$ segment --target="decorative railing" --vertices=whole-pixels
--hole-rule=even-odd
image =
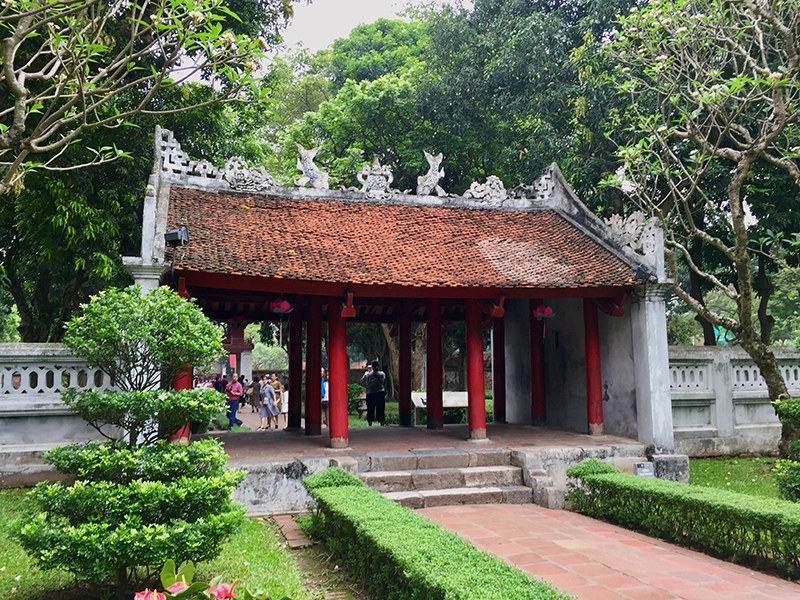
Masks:
[[[780,433],[780,425],[769,399],[766,383],[751,358],[742,349],[726,347],[690,347],[674,346],[669,351],[673,425],[677,447],[692,453],[713,453],[774,452]],[[800,394],[800,352],[787,348],[773,348],[790,394]],[[709,449],[701,452],[700,447]]]
[[[0,344],[0,412],[7,410],[17,410],[20,403],[50,404],[57,406],[61,404],[60,392],[68,388],[108,390],[112,388],[109,376],[101,370],[89,367],[85,361],[77,358],[66,348],[59,344],[20,344]]]

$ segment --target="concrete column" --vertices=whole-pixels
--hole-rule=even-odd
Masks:
[[[531,416],[530,329],[530,315],[529,303],[528,299],[507,299],[505,303],[504,349],[506,377],[506,422],[512,424],[529,425]]]
[[[347,448],[349,444],[348,439],[348,408],[347,385],[348,365],[346,331],[346,320],[341,315],[341,299],[337,297],[331,297],[328,302],[329,368],[329,419],[328,424],[331,448]]]
[[[471,440],[486,439],[485,398],[483,348],[481,320],[482,316],[482,310],[476,301],[468,300],[466,304],[466,340],[467,362],[468,412],[468,420]]]
[[[290,313],[289,322],[289,400],[288,429],[293,430],[299,430],[301,426],[302,404],[303,358],[303,324],[302,313],[303,305],[301,296],[296,296],[293,303],[295,309]]]
[[[412,405],[411,401],[412,379],[411,316],[411,303],[407,301],[401,305],[398,326],[399,353],[398,357],[399,407],[399,424],[404,427],[410,427],[412,423]]]
[[[588,426],[590,435],[603,435],[602,379],[597,308],[592,299],[583,299],[586,367],[587,403]]]
[[[134,284],[140,285],[142,294],[146,294],[150,291],[160,286],[160,279],[162,275],[169,267],[164,265],[149,265],[140,263],[138,257],[134,258],[124,257],[123,264],[126,269],[134,280]]]
[[[544,425],[546,421],[545,363],[544,358],[544,322],[533,316],[533,311],[544,302],[540,299],[531,299],[530,304],[530,362],[531,374],[530,378],[531,386],[531,421],[533,425]]]
[[[494,422],[505,423],[506,419],[505,344],[505,330],[503,318],[493,318],[493,324],[491,341],[492,347],[492,377],[493,399],[493,414]]]
[[[427,429],[443,429],[443,401],[442,397],[443,379],[442,337],[441,324],[441,304],[439,299],[428,299],[427,304],[427,353],[426,360],[427,368],[426,373],[427,377],[426,388],[427,416]]]
[[[322,304],[320,296],[309,296],[307,304],[308,308],[306,342],[306,392],[305,415],[305,434],[309,436],[321,435],[321,378],[322,358],[321,354],[322,346]]]
[[[252,369],[253,365],[252,350],[242,350],[240,357],[240,363],[239,368],[240,378],[245,377],[249,383],[252,381]]]
[[[635,378],[638,434],[640,442],[654,446],[656,454],[674,452],[674,444],[669,372],[669,359],[667,339],[665,305],[663,296],[666,287],[658,284],[647,284],[643,296],[632,298],[631,305],[632,335]]]

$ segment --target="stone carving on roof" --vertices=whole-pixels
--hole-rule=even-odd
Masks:
[[[546,172],[530,185],[522,184],[515,187],[510,190],[510,196],[513,198],[521,198],[537,200],[542,200],[548,198],[553,190],[552,169],[548,169]]]
[[[444,156],[440,153],[434,157],[426,151],[423,151],[429,166],[428,172],[424,175],[417,177],[417,181],[416,194],[420,196],[425,196],[430,195],[435,189],[437,196],[445,196],[446,192],[438,183],[440,179],[444,177],[445,173],[443,169],[438,169]]]
[[[486,183],[480,184],[477,182],[473,182],[470,187],[462,196],[466,198],[474,198],[484,200],[486,204],[493,205],[499,205],[504,200],[508,198],[508,194],[502,181],[499,177],[492,175],[487,178]]]
[[[157,142],[159,146],[161,159],[161,170],[175,174],[196,176],[215,179],[219,177],[219,170],[206,160],[193,160],[182,150],[179,142],[174,139],[173,132],[168,130],[157,127]]]
[[[393,180],[393,175],[389,166],[382,166],[379,161],[378,156],[374,154],[372,166],[364,165],[360,171],[356,175],[358,180],[362,185],[362,190],[368,199],[388,199],[393,195],[390,186]]]
[[[305,187],[309,182],[314,189],[329,189],[329,176],[327,172],[321,170],[313,162],[314,158],[321,146],[307,150],[300,144],[296,143],[300,156],[297,161],[297,168],[302,172],[303,176],[296,180],[294,184],[299,187]]]
[[[233,189],[240,191],[259,192],[279,187],[274,178],[263,168],[249,167],[245,160],[241,157],[234,157],[225,162],[224,173],[223,177]]]
[[[652,256],[657,250],[657,226],[654,219],[650,219],[641,211],[637,211],[625,218],[620,215],[613,215],[604,221],[610,230],[613,240],[622,247],[644,256]]]

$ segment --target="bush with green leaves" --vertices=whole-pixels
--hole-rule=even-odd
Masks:
[[[105,443],[93,442],[52,449],[44,458],[75,481],[70,484],[39,484],[30,494],[30,513],[17,523],[13,535],[42,568],[62,568],[96,584],[114,583],[119,598],[131,598],[133,587],[149,580],[168,559],[183,561],[207,561],[218,556],[223,542],[242,525],[245,507],[232,501],[233,490],[242,482],[245,472],[228,470],[222,445],[216,440],[202,440],[187,446],[167,442],[187,422],[207,424],[225,407],[225,395],[210,389],[165,390],[178,373],[205,365],[221,352],[221,330],[202,314],[199,308],[165,287],[141,296],[138,286],[124,290],[107,289],[94,297],[67,325],[66,345],[91,364],[106,371],[120,391],[66,390],[62,395],[65,403],[107,438]]]
[[[786,459],[778,461],[773,472],[781,498],[794,502],[800,501],[800,439],[796,438],[800,430],[800,398],[791,398],[784,400],[778,400],[773,403],[784,430],[784,439],[790,439],[787,448]]]
[[[695,548],[721,558],[758,566],[792,577],[800,575],[800,506],[790,502],[763,498],[717,489],[652,478],[637,477],[586,461],[567,470],[568,480],[567,503],[572,510],[678,544]]]
[[[351,414],[357,414],[358,410],[361,405],[361,396],[365,391],[365,387],[357,383],[351,383],[347,385],[348,401],[348,412]]]
[[[156,388],[168,389],[176,376],[187,369],[207,367],[222,351],[223,330],[206,317],[194,301],[185,299],[167,287],[156,288],[143,295],[138,285],[123,289],[108,288],[93,296],[90,302],[81,305],[81,311],[66,324],[63,341],[72,351],[109,375],[115,387],[124,390],[148,390]]]
[[[377,599],[396,600],[411,598],[462,600],[566,600],[566,596],[547,583],[534,580],[507,563],[475,548],[457,536],[367,487],[355,477],[341,470],[331,469],[303,480],[319,508],[312,518],[312,533],[322,538],[339,561],[365,577],[365,586]]]
[[[44,457],[61,472],[79,476],[72,485],[40,483],[30,494],[31,511],[16,523],[13,535],[42,568],[64,568],[80,578],[96,582],[115,581],[119,589],[129,591],[128,587],[148,578],[168,559],[203,561],[217,557],[223,542],[241,525],[245,508],[232,501],[232,492],[245,476],[244,472],[228,470],[223,447],[217,440],[205,439],[186,446],[162,441],[152,446],[130,448],[109,442],[70,446],[49,451]]]

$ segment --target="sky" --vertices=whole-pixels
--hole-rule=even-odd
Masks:
[[[294,15],[283,35],[286,47],[291,48],[299,42],[312,51],[320,50],[328,47],[337,38],[346,37],[355,26],[364,23],[371,23],[380,18],[397,18],[396,13],[400,12],[405,4],[406,0],[313,0],[311,4],[306,4],[305,0],[293,4]]]

